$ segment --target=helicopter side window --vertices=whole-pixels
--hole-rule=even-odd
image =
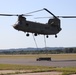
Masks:
[[[53,24],[55,22],[53,20],[55,19],[49,19],[48,24]]]
[[[18,21],[14,24],[19,24],[19,21]]]

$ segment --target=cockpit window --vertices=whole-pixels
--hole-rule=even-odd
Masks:
[[[23,22],[18,21],[14,24],[19,25],[23,24],[21,23]]]
[[[20,22],[18,21],[17,20],[15,24],[18,24]]]

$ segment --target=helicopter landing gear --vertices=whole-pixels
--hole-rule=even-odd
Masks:
[[[57,35],[55,35],[55,38],[57,38]]]
[[[37,33],[35,33],[34,36],[37,36]]]
[[[26,36],[28,37],[29,35],[27,32]]]
[[[50,37],[48,36],[47,34],[46,38]]]

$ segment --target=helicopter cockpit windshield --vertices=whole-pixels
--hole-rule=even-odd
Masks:
[[[19,24],[19,21],[16,21],[15,25]]]
[[[18,28],[20,25],[18,20],[13,26],[15,29],[19,29]]]

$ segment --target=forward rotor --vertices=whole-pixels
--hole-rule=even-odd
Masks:
[[[21,15],[17,14],[0,14],[0,16],[21,16],[19,15],[26,16],[32,16],[32,15],[20,14]]]

